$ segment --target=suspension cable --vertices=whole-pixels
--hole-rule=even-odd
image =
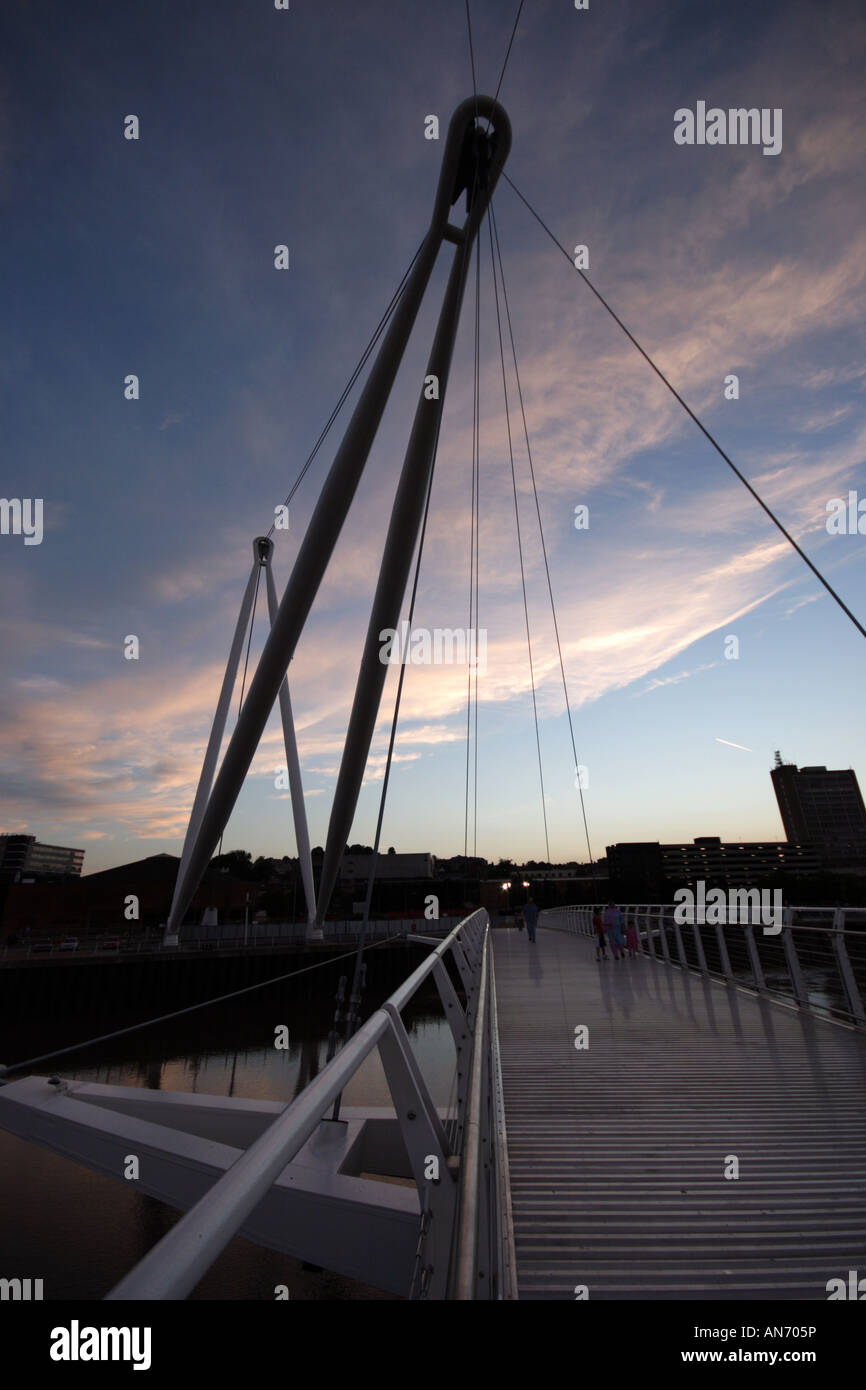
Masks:
[[[288,506],[308,471],[352,389],[387,325],[403,292],[406,283],[423,245],[423,238],[391,299],[329,418],[286,498],[283,505]],[[275,520],[267,532],[268,537],[272,536],[276,528]]]
[[[520,0],[520,2],[511,35],[509,41],[496,89],[493,100],[497,100],[499,95],[518,25],[521,13],[523,8],[524,0]]]
[[[475,673],[474,684],[474,739],[473,754],[474,758],[473,777],[473,858],[477,859],[478,851],[477,839],[478,823],[478,761],[479,749],[478,738],[479,692],[478,652],[480,581],[480,443],[481,417],[480,394],[480,272],[481,240],[479,236],[477,274],[477,307],[478,329],[476,337],[474,370],[476,402],[475,409],[477,425],[474,507],[475,513],[475,630],[473,644]]]
[[[474,735],[472,780],[473,790],[473,857],[477,858],[478,802],[478,715],[479,693],[478,682],[479,584],[480,508],[480,275],[481,239],[479,235],[476,261],[475,334],[473,368],[473,426],[471,500],[469,633],[474,635],[472,651],[475,657],[468,660],[466,779],[464,823],[464,858],[468,859],[469,798],[470,774],[470,751],[473,708],[473,665],[474,669]],[[476,74],[469,1],[465,0],[467,27],[476,109],[476,120],[478,119]],[[514,35],[513,31],[496,91],[497,98]],[[487,133],[493,124],[488,120]]]
[[[71,1046],[54,1050],[13,1065],[0,1067],[0,1079],[13,1072],[26,1069],[40,1062],[122,1036],[153,1024],[163,1022],[236,997],[273,984],[281,982],[337,962],[355,954],[354,950],[314,964],[165,1014],[144,1020],[129,1026],[83,1041]],[[402,931],[366,947],[370,950],[406,936]]]
[[[476,692],[477,688],[477,620],[476,532],[477,526],[476,497],[477,473],[479,462],[479,402],[480,273],[480,238],[476,250],[476,274],[474,320],[473,396],[472,446],[469,575],[469,615],[468,628],[470,635],[473,630],[473,611],[475,615],[476,631]],[[470,659],[467,671],[466,781],[465,790],[464,833],[464,857],[468,858],[471,725],[472,705],[472,663]]]
[[[465,8],[467,25],[469,50],[472,78],[473,92],[475,100],[475,107],[476,121],[478,117],[477,96],[477,84],[473,42],[469,0],[465,0]]]
[[[572,257],[503,168],[502,176],[539,224],[577,272],[596,298],[623,331],[637,350],[701,431],[716,451],[754,498],[777,528],[862,635],[866,638],[866,629],[772,511],[695,413],[592,283],[584,271],[575,266]]]
[[[490,214],[499,266],[503,297],[514,365],[514,369],[539,530],[552,615],[569,729],[590,866],[594,864],[590,840],[582,782],[579,773],[579,760],[577,754],[572,715],[567,685],[557,616],[541,514],[521,383],[514,335],[505,279],[505,275],[497,224],[494,210],[491,203]]]
[[[512,481],[526,633],[539,772],[547,858],[550,864],[550,853],[537,706],[536,689],[532,656],[531,639],[520,523],[509,405],[497,275],[492,232],[492,219],[488,216],[488,224],[498,333],[501,362],[506,421]]]

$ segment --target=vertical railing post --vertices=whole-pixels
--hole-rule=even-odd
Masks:
[[[699,924],[696,919],[693,925],[693,929],[697,955],[700,970],[705,975],[709,973],[703,944],[701,936]]]
[[[647,946],[648,954],[654,959],[656,959],[655,939],[654,935],[655,925],[653,914],[648,905],[647,912]]]
[[[673,921],[674,932],[679,960],[684,969],[688,969],[688,962],[685,951],[680,926],[675,915]]]
[[[408,1036],[398,1009],[389,1001],[382,1006],[389,1017],[390,1027],[379,1041],[379,1052],[417,1189],[422,1210],[429,1211],[429,1226],[424,1239],[423,1250],[426,1297],[439,1300],[445,1297],[449,1270],[449,1262],[456,1207],[456,1187],[449,1164],[450,1146],[431,1095],[412,1051]],[[426,1179],[425,1170],[431,1157],[438,1160],[439,1178]]]
[[[758,991],[763,993],[766,989],[764,974],[754,937],[753,923],[747,922],[744,926],[744,933],[754,981]]]
[[[858,1022],[866,1022],[866,1013],[854,973],[851,966],[845,939],[845,909],[838,907],[835,911],[831,937],[833,949],[844,991],[847,999],[850,1013]]]
[[[783,928],[782,937],[786,960],[791,981],[794,998],[801,1007],[808,1006],[809,1000],[797,952],[792,930],[793,918],[793,909],[788,907],[783,910]]]
[[[721,963],[723,975],[727,981],[733,981],[733,974],[731,963],[724,931],[724,924],[720,923],[715,924],[716,937]]]
[[[466,1017],[444,962],[440,959],[432,972],[452,1035],[456,1056],[456,1085],[454,1126],[455,1130],[454,1147],[458,1152],[461,1143],[469,1065],[471,1056],[471,1038]]]
[[[650,905],[647,904],[644,906],[642,919],[638,919],[638,935],[639,947],[641,942],[641,920],[643,923],[643,929],[649,942],[651,920]]]
[[[665,963],[671,963],[670,958],[669,944],[667,937],[667,928],[665,918],[666,909],[663,904],[659,909],[659,927],[662,955]]]

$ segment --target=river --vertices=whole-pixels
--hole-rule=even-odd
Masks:
[[[349,960],[203,1009],[34,1067],[34,1073],[127,1086],[288,1102],[325,1063],[337,978],[353,963]],[[179,1213],[136,1190],[133,1183],[106,1177],[0,1130],[0,1277],[42,1278],[45,1300],[100,1300],[178,1219]],[[314,1271],[283,1255],[235,1237],[190,1297],[208,1300],[273,1300],[275,1285],[287,1285],[291,1299],[379,1299],[391,1296],[325,1271]],[[26,1010],[5,1010],[0,1029],[0,1057],[8,1064],[109,1031],[161,1010],[152,1008],[130,1015],[129,1006],[84,1011],[70,998],[68,1010],[57,1009],[55,988],[44,1007],[34,979]],[[437,1105],[450,1104],[455,1072],[455,1049],[434,988],[418,993],[403,1014],[412,1045]],[[366,1018],[401,982],[422,957],[420,949],[376,948],[374,978],[362,1006]],[[345,1105],[386,1105],[390,1102],[378,1054],[373,1052],[344,1093]],[[275,1028],[284,1023],[289,1029],[289,1049],[274,1048]],[[281,974],[287,967],[275,958],[272,974]]]

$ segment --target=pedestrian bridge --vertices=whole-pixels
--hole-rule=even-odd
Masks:
[[[780,936],[761,938],[754,927],[680,928],[670,908],[625,908],[639,931],[641,951],[634,959],[596,961],[589,908],[541,913],[535,943],[517,929],[491,929],[485,911],[474,912],[443,939],[414,937],[426,954],[408,979],[290,1104],[155,1091],[32,1075],[0,1086],[0,1126],[123,1181],[128,1154],[140,1156],[139,1188],[187,1213],[110,1294],[111,1299],[184,1299],[235,1233],[410,1299],[827,1299],[829,1282],[866,1269],[866,1026],[862,1006],[865,913],[789,908]],[[404,1007],[428,978],[436,985],[456,1056],[452,1102],[436,1105],[401,1016]],[[343,1088],[377,1051],[393,1106],[337,1109]]]
[[[862,1030],[817,1018],[814,1013],[664,960],[654,914],[656,958],[596,961],[587,913],[541,915],[536,945],[517,931],[494,934],[494,957],[518,1292],[520,1299],[827,1299],[827,1281],[866,1267],[866,1039]]]

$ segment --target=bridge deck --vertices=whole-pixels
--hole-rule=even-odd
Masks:
[[[593,941],[540,927],[536,945],[514,929],[493,932],[502,1066],[520,1299],[574,1299],[576,1285],[587,1285],[589,1298],[827,1299],[827,1281],[866,1267],[866,1037],[646,958],[595,963]],[[575,1026],[589,1026],[589,1049],[574,1049]],[[739,1159],[739,1179],[725,1179],[728,1155]]]

